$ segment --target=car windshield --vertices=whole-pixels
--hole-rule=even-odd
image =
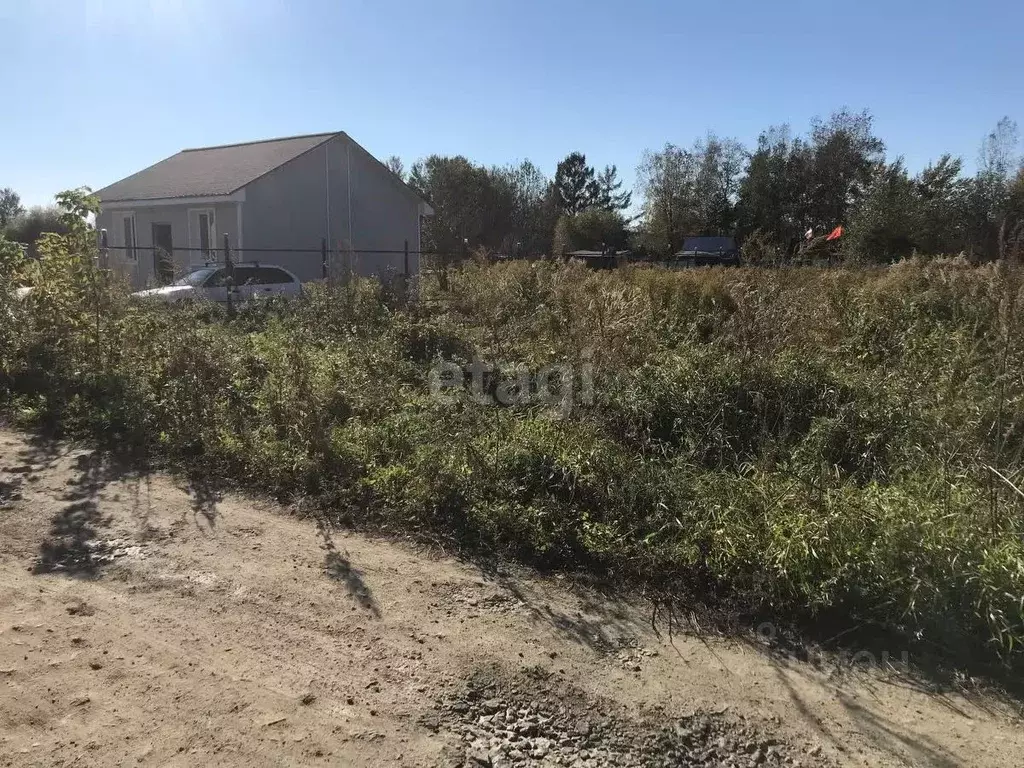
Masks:
[[[173,283],[176,286],[188,286],[199,287],[211,276],[218,270],[214,267],[210,267],[194,271],[186,275]]]

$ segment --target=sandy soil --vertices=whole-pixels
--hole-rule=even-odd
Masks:
[[[1024,766],[1024,736],[1019,707],[992,697],[930,692],[882,664],[846,670],[778,658],[750,642],[652,632],[648,607],[568,589],[563,583],[514,572],[486,574],[469,565],[404,544],[342,532],[274,505],[186,484],[171,477],[124,472],[88,451],[0,431],[0,766],[243,765],[729,765]]]

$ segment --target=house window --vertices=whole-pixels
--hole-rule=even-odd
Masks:
[[[191,255],[199,261],[211,261],[216,259],[215,218],[213,209],[191,209],[189,213]]]
[[[200,245],[201,251],[204,255],[208,255],[210,251],[210,238],[209,215],[206,213],[199,213],[199,229]]]
[[[134,214],[128,214],[123,216],[122,221],[122,234],[125,258],[134,262],[137,258],[137,244],[135,222]]]

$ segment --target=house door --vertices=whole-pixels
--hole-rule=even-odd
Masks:
[[[174,278],[174,267],[172,229],[170,224],[160,223],[153,223],[152,228],[152,235],[154,266],[154,274],[156,281],[159,285],[166,285],[172,282]]]

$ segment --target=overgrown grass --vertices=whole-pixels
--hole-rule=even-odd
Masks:
[[[29,301],[0,300],[3,407],[20,422],[137,446],[178,466],[219,474],[282,497],[305,496],[352,523],[440,537],[470,550],[498,552],[549,568],[578,569],[643,587],[660,597],[727,606],[751,620],[873,627],[937,649],[951,659],[997,659],[1017,669],[1024,639],[1024,495],[1019,491],[1024,449],[1024,343],[1020,334],[1021,270],[1015,266],[916,261],[878,270],[761,269],[591,272],[577,265],[530,263],[467,267],[451,275],[448,292],[426,280],[418,302],[405,305],[368,280],[335,289],[313,288],[304,302],[247,309],[229,323],[219,309],[165,309],[133,303],[67,252],[73,239],[49,244]],[[538,402],[506,407],[479,404],[468,392],[442,399],[430,394],[430,370],[440,359],[469,363],[476,357],[533,372],[553,363],[594,366],[593,399],[577,396],[570,413]]]

